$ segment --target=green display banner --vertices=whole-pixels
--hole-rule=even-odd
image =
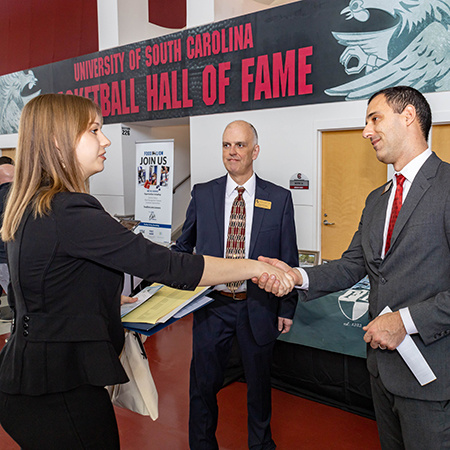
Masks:
[[[279,339],[283,341],[363,358],[366,358],[366,345],[363,339],[364,332],[362,328],[369,322],[368,313],[369,304],[368,302],[370,285],[367,277],[349,289],[333,293],[312,301],[298,303],[292,328],[289,333],[280,335]]]

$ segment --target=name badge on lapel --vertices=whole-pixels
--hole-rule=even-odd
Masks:
[[[266,209],[271,209],[272,202],[270,201],[263,200],[259,199],[255,199],[255,207]]]

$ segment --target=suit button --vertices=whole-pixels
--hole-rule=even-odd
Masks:
[[[26,322],[30,321],[30,317],[26,315],[23,317],[24,322]]]
[[[382,285],[386,284],[387,280],[386,279],[382,277],[380,280],[381,284],[384,284]]]
[[[23,330],[23,336],[26,337],[30,334],[29,333],[26,329],[24,332]]]
[[[28,329],[29,325],[26,321],[24,324],[23,322],[23,327],[24,329]]]
[[[183,289],[187,289],[187,284],[184,284],[180,287]]]

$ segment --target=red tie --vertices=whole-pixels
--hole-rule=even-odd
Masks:
[[[234,200],[232,205],[228,230],[226,249],[226,258],[245,258],[245,233],[246,219],[245,202],[242,196],[245,189],[244,187],[237,187],[238,194]],[[227,283],[227,286],[233,294],[236,290],[243,282],[244,280]]]
[[[396,174],[397,184],[394,200],[391,213],[387,235],[385,249],[385,254],[387,253],[390,247],[391,240],[394,227],[396,221],[399,213],[402,206],[403,192],[403,184],[406,178],[401,174]]]

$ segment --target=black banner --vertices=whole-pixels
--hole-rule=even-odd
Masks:
[[[379,4],[368,10],[360,0],[305,0],[298,2],[144,41],[111,49],[0,77],[0,95],[4,98],[6,88],[12,100],[3,100],[0,122],[0,134],[16,132],[21,108],[30,97],[39,93],[60,92],[89,97],[101,105],[106,123],[127,122],[270,108],[366,98],[379,89],[396,84],[408,84],[426,92],[450,89],[449,65],[445,63],[450,47],[446,24],[450,22],[450,0],[439,0],[439,8],[433,7],[433,1],[405,0],[396,6]]]

